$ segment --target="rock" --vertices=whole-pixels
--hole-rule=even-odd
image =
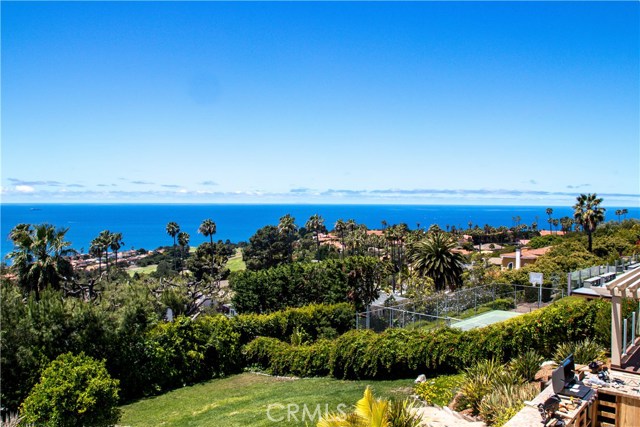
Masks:
[[[426,382],[426,376],[423,374],[421,374],[416,378],[415,383],[418,384],[425,382]]]

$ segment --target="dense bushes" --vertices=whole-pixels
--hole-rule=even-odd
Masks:
[[[263,313],[315,303],[332,304],[342,302],[352,302],[360,311],[378,296],[382,265],[378,258],[355,256],[342,259],[335,259],[313,263],[298,263],[282,265],[264,270],[235,272],[230,278],[230,285],[235,293],[233,299],[234,307],[241,313]]]
[[[562,342],[577,341],[594,335],[594,319],[598,311],[610,309],[608,303],[601,301],[588,301],[569,297],[543,309],[483,328],[464,332],[456,329],[420,330],[390,329],[378,334],[368,330],[354,330],[346,333],[331,343],[330,372],[334,377],[344,379],[356,379],[373,378],[377,379],[406,378],[420,373],[431,374],[435,372],[441,374],[457,372],[479,360],[493,359],[507,361],[532,348],[548,358]],[[249,345],[248,361],[282,374],[287,373],[287,358],[282,355],[290,353],[293,361],[305,346],[294,347],[289,344],[263,340]],[[305,362],[306,375],[325,375],[324,363],[327,354],[322,352],[322,363]],[[310,370],[314,366],[323,366],[318,371]],[[308,357],[312,357],[315,353],[309,349]]]
[[[288,341],[296,327],[312,340],[319,338],[334,338],[353,328],[355,315],[355,311],[352,305],[345,303],[330,305],[311,305],[299,308],[292,308],[268,314],[244,314],[233,317],[232,322],[235,330],[240,333],[240,342],[246,343],[259,336],[277,338],[281,340]]]
[[[222,316],[205,316],[195,321],[185,317],[179,317],[172,322],[162,323],[150,330],[146,336],[144,353],[147,363],[140,371],[147,388],[144,392],[149,393],[158,390],[165,390],[236,372],[243,366],[240,351],[239,334],[234,331],[230,321]]]
[[[248,364],[266,368],[272,375],[291,375],[307,377],[316,376],[327,376],[330,372],[330,361],[331,353],[334,348],[333,341],[322,339],[308,345],[290,345],[274,338],[259,337],[245,347],[245,356]]]
[[[76,356],[70,353],[66,353],[55,359],[43,372],[39,383],[35,385],[33,389],[21,406],[21,416],[24,422],[28,424],[56,427],[95,426],[109,426],[117,423],[120,413],[117,407],[118,401],[118,381],[111,379],[103,363],[82,354]]]
[[[328,306],[319,305],[292,309],[264,315],[241,315],[231,320],[221,315],[200,317],[195,320],[179,316],[172,322],[160,322],[159,314],[163,311],[141,286],[123,286],[97,304],[86,303],[72,298],[63,299],[59,292],[47,290],[41,293],[40,302],[31,297],[25,302],[17,286],[2,283],[0,312],[2,329],[0,369],[2,373],[2,386],[0,398],[5,406],[15,411],[38,380],[43,369],[60,354],[84,352],[87,356],[106,360],[106,368],[111,376],[121,382],[120,398],[126,401],[203,380],[236,372],[246,366],[240,347],[261,334],[289,342],[293,333],[304,341],[314,341],[320,338],[334,338],[351,328],[354,323],[354,308],[345,303]],[[319,371],[321,367],[312,364],[307,370]],[[309,357],[310,361],[320,360],[312,351]],[[299,354],[308,351],[301,345]],[[325,362],[324,376],[329,370]]]

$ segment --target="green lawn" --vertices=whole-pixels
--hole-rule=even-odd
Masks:
[[[123,413],[119,426],[223,426],[227,427],[260,426],[315,426],[319,418],[310,416],[319,408],[324,415],[326,408],[335,412],[340,404],[346,405],[344,410],[348,412],[361,397],[367,385],[371,385],[376,397],[395,398],[403,398],[412,393],[413,380],[375,381],[342,381],[326,378],[296,379],[282,379],[250,373],[245,373],[227,378],[219,379],[172,391],[157,397],[145,399],[122,407]],[[287,421],[288,408],[292,411]]]
[[[132,276],[137,272],[141,274],[148,274],[156,271],[157,267],[157,264],[153,264],[143,267],[136,267],[127,269],[127,273],[128,272],[130,276]]]
[[[240,249],[236,249],[236,251],[235,255],[230,258],[227,263],[226,266],[231,272],[238,271],[242,271],[246,269],[246,267],[245,263],[242,258],[242,250]]]

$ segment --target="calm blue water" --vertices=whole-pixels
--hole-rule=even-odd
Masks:
[[[91,240],[105,229],[122,233],[126,249],[135,248],[153,249],[160,246],[173,244],[172,238],[165,233],[165,225],[173,220],[185,231],[191,235],[191,244],[196,245],[205,241],[204,237],[197,233],[198,225],[206,218],[212,218],[217,224],[217,233],[214,238],[236,242],[245,241],[260,227],[271,224],[277,225],[279,218],[288,213],[295,217],[298,225],[303,225],[312,214],[319,213],[325,220],[326,225],[330,230],[337,219],[353,219],[372,228],[381,228],[381,221],[385,220],[389,225],[406,222],[412,230],[419,223],[422,228],[436,223],[444,229],[447,224],[465,229],[469,221],[481,226],[488,224],[494,226],[513,225],[513,216],[521,216],[521,223],[530,224],[537,220],[540,228],[548,228],[546,207],[538,206],[462,206],[440,205],[229,205],[115,204],[47,204],[37,205],[15,204],[4,204],[0,206],[1,216],[0,241],[3,258],[13,248],[7,236],[11,228],[20,223],[49,223],[59,227],[69,227],[67,236],[74,249],[87,251]],[[571,216],[573,210],[569,207],[554,207],[553,217]],[[628,218],[640,218],[640,208],[629,208]],[[607,207],[607,219],[616,219],[612,212],[621,207]]]

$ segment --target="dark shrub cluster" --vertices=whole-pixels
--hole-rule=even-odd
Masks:
[[[298,308],[291,308],[267,314],[244,314],[236,316],[232,320],[233,327],[240,335],[240,341],[245,344],[259,336],[276,338],[287,342],[296,329],[303,332],[309,339],[314,341],[319,338],[334,338],[353,328],[355,323],[355,311],[352,305],[344,303],[330,305],[316,304]]]

